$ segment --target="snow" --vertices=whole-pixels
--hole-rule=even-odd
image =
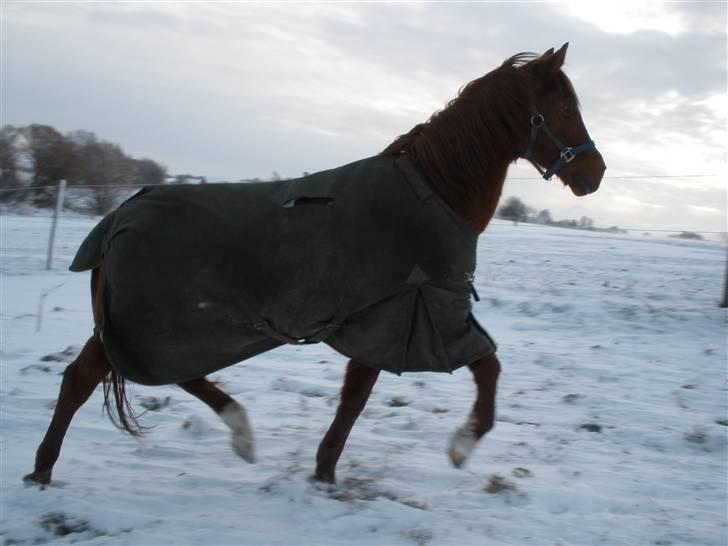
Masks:
[[[5,214],[1,217],[2,361],[0,368],[1,458],[0,538],[3,544],[429,544],[726,544],[727,430],[726,311],[717,308],[724,282],[726,250],[720,243],[589,232],[495,222],[480,240],[476,287],[482,299],[474,311],[498,343],[502,365],[496,427],[478,445],[462,470],[452,467],[446,453],[451,436],[465,422],[475,395],[470,373],[381,375],[368,405],[355,426],[338,467],[336,487],[310,483],[317,445],[333,417],[346,360],[324,345],[281,348],[211,376],[245,407],[255,432],[256,464],[247,464],[230,448],[230,429],[201,402],[176,387],[133,387],[135,406],[149,408],[141,423],[154,428],[141,442],[118,432],[101,413],[100,390],[80,409],[68,433],[50,488],[24,486],[21,477],[32,470],[35,450],[49,423],[63,370],[91,333],[88,275],[66,272],[74,251],[95,220],[71,215],[60,220],[53,271],[44,271],[49,219]],[[42,323],[38,321],[39,301],[43,293]]]

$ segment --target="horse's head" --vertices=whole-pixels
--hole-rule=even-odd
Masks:
[[[583,196],[594,192],[598,189],[606,167],[604,160],[596,148],[588,133],[580,112],[578,100],[571,83],[561,69],[566,55],[568,43],[555,52],[551,49],[521,67],[533,77],[533,90],[530,107],[530,130],[527,148],[522,157],[532,162],[545,179],[549,179],[556,174],[577,196]]]

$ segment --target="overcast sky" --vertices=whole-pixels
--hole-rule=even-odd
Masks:
[[[378,153],[391,140],[442,107],[463,84],[488,72],[517,51],[542,51],[570,42],[565,69],[580,96],[584,118],[609,168],[600,191],[580,199],[555,181],[544,182],[526,161],[512,166],[505,190],[537,209],[548,208],[555,218],[593,217],[598,225],[707,231],[726,230],[727,131],[726,2],[651,3],[647,2],[473,3],[358,3],[20,2],[2,1],[2,125],[49,124],[64,132],[81,128],[120,145],[131,155],[150,157],[166,165],[171,173],[190,173],[233,180],[277,172],[286,177],[329,168]],[[630,175],[697,175],[721,175],[695,178],[611,178]]]

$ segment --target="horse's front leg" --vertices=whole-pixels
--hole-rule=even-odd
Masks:
[[[482,436],[492,429],[495,417],[495,408],[496,386],[501,367],[496,355],[492,354],[469,365],[474,377],[477,388],[477,397],[466,423],[456,431],[451,440],[448,453],[453,464],[457,467],[461,467],[472,452]]]
[[[330,483],[335,483],[335,468],[350,432],[356,420],[365,406],[379,374],[379,370],[356,363],[352,360],[348,365],[335,418],[319,446],[316,459],[317,463],[314,478],[319,481]]]

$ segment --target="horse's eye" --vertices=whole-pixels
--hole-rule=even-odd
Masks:
[[[565,103],[563,106],[563,111],[568,114],[570,114],[574,112],[574,108],[573,104],[569,103]]]

